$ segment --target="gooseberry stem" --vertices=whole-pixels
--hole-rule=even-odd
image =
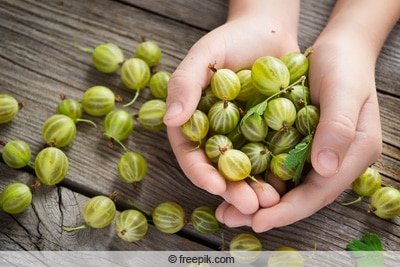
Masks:
[[[123,106],[123,107],[127,107],[133,104],[137,99],[140,93],[140,90],[136,90],[136,93],[133,99],[128,103],[124,105]]]
[[[363,196],[359,196],[358,198],[354,200],[349,202],[341,203],[341,205],[346,206],[354,204],[361,201],[363,198]]]
[[[74,39],[74,43],[75,47],[84,52],[91,54],[93,54],[94,50],[90,48],[86,48],[81,46],[82,45],[79,45],[77,38],[76,36]]]
[[[76,227],[63,227],[65,226],[61,227],[64,229],[62,230],[69,231],[73,231],[87,228],[88,227],[90,226],[87,224],[83,224],[83,225]]]
[[[104,135],[118,143],[122,148],[124,151],[125,152],[129,152],[129,150],[123,145],[121,141],[120,141],[116,138],[115,138],[111,135],[107,133],[104,133]]]
[[[27,164],[27,166],[34,170],[35,169],[34,165],[35,164],[29,161]]]
[[[152,216],[152,212],[145,210],[141,208],[132,201],[129,198],[128,200],[128,204],[132,206],[135,209],[139,211],[148,217],[151,217]]]
[[[261,188],[264,192],[264,190],[265,189],[263,185],[260,181],[259,181],[253,176],[250,175],[249,178],[253,181],[257,183]]]
[[[75,119],[74,123],[75,121],[75,123],[82,122],[88,123],[95,127],[96,129],[97,127],[96,123],[90,120],[84,119]]]

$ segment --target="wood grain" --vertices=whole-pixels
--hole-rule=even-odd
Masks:
[[[122,104],[128,101],[135,93],[122,86],[118,74],[104,75],[92,68],[90,56],[74,47],[74,36],[82,46],[93,47],[102,42],[112,42],[119,45],[127,57],[132,55],[142,36],[157,41],[163,50],[163,57],[157,69],[172,72],[195,42],[210,30],[222,24],[226,18],[228,2],[215,0],[201,1],[160,1],[128,0],[124,1],[92,0],[89,5],[86,1],[2,0],[0,4],[0,93],[10,94],[26,105],[11,123],[0,125],[0,140],[22,139],[29,144],[34,156],[45,146],[41,136],[41,127],[46,118],[53,114],[59,101],[59,92],[71,98],[80,99],[86,90],[95,85],[106,85],[124,100],[115,107],[123,109]],[[107,147],[107,139],[103,136],[102,119],[84,115],[98,124],[97,128],[81,123],[77,125],[78,133],[73,147],[66,152],[70,161],[70,169],[66,178],[58,187],[41,186],[34,193],[34,202],[27,212],[19,215],[10,215],[0,212],[0,250],[216,250],[222,243],[220,234],[204,235],[196,233],[189,224],[179,234],[163,235],[153,225],[144,239],[134,244],[123,242],[116,237],[112,226],[102,229],[89,229],[73,232],[62,231],[61,225],[70,226],[82,223],[82,208],[87,199],[98,194],[109,195],[115,191],[119,192],[117,203],[120,211],[129,207],[127,200],[131,200],[144,209],[151,210],[161,202],[169,200],[181,203],[187,213],[201,205],[208,205],[215,208],[221,201],[220,197],[211,195],[196,187],[185,177],[171,150],[165,130],[157,131],[146,130],[136,120],[134,132],[124,143],[129,150],[140,152],[147,160],[149,168],[145,179],[135,188],[120,181],[116,172],[116,165],[123,151],[120,147]],[[399,250],[400,238],[400,218],[383,220],[366,212],[368,205],[367,198],[355,206],[343,207],[340,203],[357,197],[348,189],[333,203],[310,217],[295,224],[256,235],[261,239],[265,250],[273,250],[281,246],[292,246],[300,250],[313,250],[316,243],[319,250],[344,250],[347,242],[360,238],[366,230],[379,234],[388,250]],[[400,39],[400,24],[398,23],[388,38],[377,61],[376,80],[380,107],[383,135],[383,153],[375,166],[383,174],[385,184],[400,188],[400,140],[399,136],[400,92],[400,56],[398,50]],[[317,1],[302,1],[300,18],[299,37],[300,48],[304,50],[310,46],[323,28],[335,1],[331,0]],[[0,188],[13,181],[32,183],[35,179],[34,174],[30,169],[12,170],[0,161]],[[233,229],[222,226],[227,241],[240,232],[251,232],[250,228],[244,227]],[[152,96],[146,88],[129,112],[136,114],[141,104]]]

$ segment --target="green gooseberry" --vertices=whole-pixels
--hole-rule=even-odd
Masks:
[[[85,91],[81,101],[83,109],[86,113],[92,116],[101,117],[106,115],[114,108],[115,102],[115,96],[113,92],[108,88],[104,86],[93,86]]]
[[[164,100],[158,99],[152,99],[143,103],[138,112],[138,119],[140,123],[145,129],[152,130],[161,130],[165,128],[166,127],[163,121],[164,115],[166,111],[166,104]]]
[[[54,147],[47,147],[39,152],[36,157],[34,163],[34,167],[36,175],[39,180],[42,184],[49,185],[55,185],[61,182],[65,177],[68,171],[69,165],[68,159],[64,152],[58,148]]]
[[[62,114],[67,116],[74,120],[76,119],[80,119],[82,116],[83,111],[82,104],[78,101],[74,99],[70,99],[69,98],[62,100],[58,105],[56,109],[56,114]]]
[[[6,143],[2,151],[2,156],[4,161],[9,167],[14,168],[21,168],[26,166],[27,165],[31,166],[30,160],[31,158],[31,150],[28,144],[25,142],[21,140],[13,140]]]
[[[260,257],[262,249],[262,245],[260,240],[254,235],[249,233],[242,233],[238,234],[232,238],[230,244],[229,249],[231,256],[233,256],[237,262],[245,264],[249,264],[256,261]]]
[[[211,207],[207,206],[200,206],[193,210],[191,214],[191,222],[194,229],[200,233],[205,234],[211,234],[219,230],[220,229],[220,225],[218,221],[215,216],[215,212]]]
[[[171,234],[175,233],[179,231],[184,227],[185,223],[185,218],[186,216],[182,206],[175,202],[170,201],[166,201],[158,205],[154,210],[152,214],[152,219],[154,224],[158,230],[164,233]]]
[[[121,157],[118,163],[118,174],[121,180],[128,183],[132,183],[141,181],[145,177],[147,170],[147,163],[143,156],[136,152],[128,151]]]
[[[32,202],[32,193],[30,188],[26,185],[17,181],[6,186],[3,190],[0,195],[0,209],[7,213],[12,214],[18,214],[23,212],[28,209]]]
[[[148,230],[148,223],[146,217],[138,210],[129,209],[121,212],[117,217],[115,223],[115,230],[119,238],[127,242],[134,242],[138,241],[144,237]]]
[[[166,71],[158,71],[150,78],[149,87],[151,93],[155,98],[164,100],[167,98],[168,92],[168,83],[170,78],[172,74],[170,72]]]
[[[106,115],[103,125],[104,129],[104,135],[113,140],[120,142],[128,138],[132,132],[134,128],[134,121],[131,115],[127,111],[123,110],[113,110]]]
[[[161,59],[162,55],[162,52],[160,47],[157,42],[149,40],[146,41],[142,42],[141,42],[136,49],[135,56],[135,57],[139,58],[143,60],[147,63],[149,67],[153,67],[159,63]]]
[[[15,118],[19,110],[19,104],[16,99],[12,96],[7,94],[0,94],[0,124],[6,123],[10,121]]]

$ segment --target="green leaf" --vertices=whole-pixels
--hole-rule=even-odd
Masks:
[[[262,102],[249,109],[244,116],[241,121],[241,126],[245,120],[249,117],[254,114],[256,116],[260,118],[263,114],[268,104],[268,100],[270,99],[267,99]]]
[[[347,250],[351,251],[353,256],[357,259],[357,267],[368,267],[372,266],[377,267],[383,266],[384,260],[384,248],[382,244],[381,240],[378,235],[367,232],[363,236],[361,240],[353,240],[347,244]]]
[[[312,138],[312,136],[310,135],[305,138],[304,138],[302,142],[298,143],[294,148],[289,151],[289,156],[285,159],[284,166],[288,168],[296,168],[292,180],[296,185],[300,182],[302,170],[311,150]]]

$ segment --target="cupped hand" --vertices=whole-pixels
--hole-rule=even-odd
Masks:
[[[255,59],[264,55],[273,55],[278,57],[290,52],[299,50],[297,43],[297,25],[294,24],[291,31],[273,19],[269,20],[262,16],[248,16],[244,15],[230,19],[223,25],[204,36],[193,46],[171,77],[168,86],[167,110],[164,119],[167,129],[169,140],[174,153],[182,169],[188,178],[197,186],[213,194],[221,196],[243,214],[251,214],[257,211],[260,205],[260,199],[257,195],[257,191],[245,181],[239,182],[227,182],[209,161],[203,149],[192,150],[196,145],[183,136],[179,127],[188,120],[196,108],[203,90],[208,85],[213,72],[207,67],[214,62],[216,68],[228,68],[236,71],[246,68],[250,68]],[[263,203],[270,202],[277,203],[279,196],[272,186],[266,185],[265,192],[271,192],[270,197]]]
[[[243,214],[235,207],[227,203],[220,204],[216,212],[217,218],[229,226],[238,226],[245,225],[250,226],[257,232],[262,232],[277,227],[288,225],[307,217],[334,201],[366,168],[377,160],[381,153],[382,147],[382,138],[378,103],[375,82],[375,65],[376,55],[369,49],[369,45],[354,36],[351,42],[342,42],[350,37],[339,33],[330,33],[319,37],[312,49],[310,60],[309,80],[312,99],[313,104],[320,106],[320,121],[314,137],[311,157],[313,169],[307,175],[301,184],[283,195],[278,204],[271,206],[262,206],[255,214]],[[265,194],[261,192],[258,197]]]

